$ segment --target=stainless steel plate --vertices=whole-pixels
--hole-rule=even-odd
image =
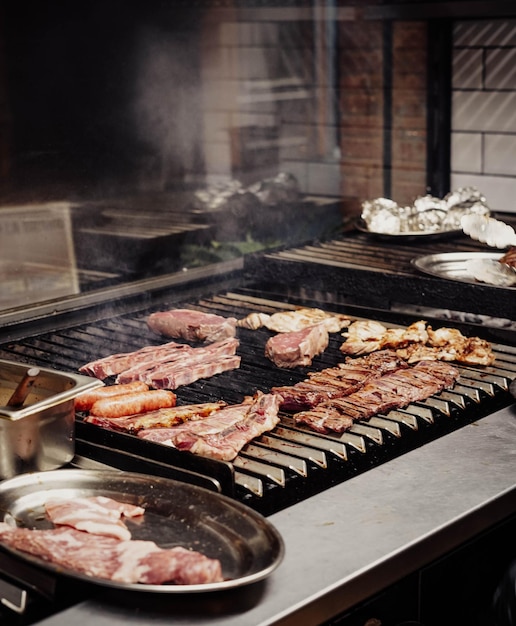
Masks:
[[[479,283],[472,274],[469,265],[470,261],[477,259],[496,260],[502,256],[500,252],[496,253],[474,253],[458,252],[456,253],[446,253],[430,255],[416,258],[412,260],[412,264],[419,270],[430,275],[442,278],[479,285],[485,283]],[[495,285],[488,285],[495,288],[511,289],[516,289],[516,287],[512,287]]]
[[[355,223],[355,227],[360,231],[368,234],[376,239],[392,241],[409,242],[425,240],[439,240],[453,237],[464,234],[461,229],[455,230],[421,231],[417,231],[394,233],[384,233],[370,230],[365,221],[360,217]]]
[[[110,587],[143,592],[174,593],[186,593],[214,591],[237,587],[262,580],[277,568],[284,556],[284,544],[278,532],[265,518],[248,507],[230,498],[203,488],[168,479],[117,471],[63,469],[54,471],[26,474],[0,483],[0,521],[34,529],[43,529],[53,527],[44,514],[44,503],[51,498],[63,497],[68,498],[101,495],[143,506],[146,510],[142,520],[125,520],[134,539],[155,541],[161,548],[170,548],[178,545],[196,550],[212,558],[221,560],[224,582],[194,585],[153,585],[120,583],[92,577],[57,566],[0,544],[1,548],[40,567],[60,574]]]

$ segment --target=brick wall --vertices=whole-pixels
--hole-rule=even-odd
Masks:
[[[393,25],[390,34],[381,22],[357,21],[240,22],[235,19],[215,26],[208,21],[204,41],[205,70],[203,74],[206,166],[210,176],[231,176],[243,180],[273,174],[279,170],[293,172],[305,193],[366,199],[385,195],[386,181],[393,197],[400,203],[411,203],[416,196],[425,193],[426,167],[426,29],[425,23],[401,22]],[[387,76],[384,71],[385,36],[393,69]],[[386,93],[389,101],[389,111],[385,110]]]
[[[492,209],[496,211],[516,212],[516,20],[459,21],[454,28],[452,123],[451,182],[452,188],[474,185],[485,195]]]
[[[258,178],[282,169],[296,175],[304,192],[366,199],[388,194],[400,204],[407,204],[426,192],[427,56],[427,25],[423,22],[393,22],[390,34],[382,22],[339,21],[331,28],[323,22],[267,22],[243,23],[236,20],[211,30],[210,75],[205,76],[207,170],[212,174]],[[485,194],[494,211],[516,211],[516,105],[516,20],[458,21],[454,27],[453,53],[451,189],[473,185]],[[391,69],[386,75],[384,55],[390,55]],[[388,35],[390,47],[384,46]]]

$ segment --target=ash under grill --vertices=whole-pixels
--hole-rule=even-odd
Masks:
[[[283,412],[280,423],[274,430],[248,443],[232,463],[215,461],[140,439],[135,436],[107,430],[78,420],[76,431],[78,455],[121,469],[165,476],[191,482],[236,498],[262,513],[268,515],[302,500],[510,404],[509,384],[516,376],[516,347],[494,343],[495,363],[489,367],[459,367],[460,377],[454,388],[398,410],[393,410],[365,421],[357,421],[348,432],[337,435],[321,435],[295,425],[291,415]],[[32,335],[15,344],[0,346],[0,357],[75,372],[86,362],[114,353],[133,351],[147,345],[158,345],[164,341],[147,328],[146,319],[150,312],[181,306],[241,318],[256,310],[270,314],[300,305],[322,307],[319,303],[291,299],[288,305],[277,295],[244,287],[195,300],[176,302],[164,300],[130,314],[121,314],[52,332]],[[255,331],[239,328],[241,368],[176,389],[179,405],[223,400],[233,405],[259,390],[265,392],[274,386],[291,385],[307,377],[308,372],[332,367],[344,360],[339,348],[342,339],[338,333],[330,336],[330,345],[323,354],[315,358],[311,367],[286,370],[275,367],[264,355],[265,342],[272,333],[264,329]],[[335,305],[324,308],[357,316],[347,308]]]

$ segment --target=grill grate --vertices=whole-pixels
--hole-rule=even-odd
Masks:
[[[339,435],[320,435],[295,425],[291,416],[285,413],[276,429],[250,442],[232,463],[209,460],[121,433],[106,430],[77,420],[77,454],[118,468],[188,480],[238,499],[266,515],[273,513],[482,417],[510,403],[509,382],[516,377],[516,348],[495,343],[496,362],[493,366],[480,368],[460,366],[461,377],[454,388],[402,409],[375,416],[366,422],[356,422],[349,431]],[[192,301],[174,302],[172,297],[134,313],[118,315],[60,330],[27,336],[19,342],[0,346],[0,357],[67,371],[76,371],[80,365],[109,354],[132,351],[147,345],[158,345],[164,341],[147,328],[146,319],[150,312],[181,306],[241,318],[254,311],[273,313],[300,305],[322,306],[313,302],[290,299],[289,304],[274,294],[265,294],[248,287]],[[256,331],[239,328],[241,368],[177,389],[178,405],[221,400],[235,404],[258,390],[266,392],[273,386],[289,385],[306,378],[308,371],[330,367],[343,360],[340,334],[331,335],[329,348],[314,360],[311,367],[286,370],[275,368],[264,355],[264,344],[271,333],[263,328]],[[353,314],[345,307],[335,306],[326,309]]]
[[[423,256],[454,252],[474,253],[492,251],[484,245],[463,236],[442,240],[407,242],[377,239],[357,231],[343,233],[334,239],[267,253],[259,256],[246,258],[245,269],[250,277],[260,276],[262,280],[275,284],[280,280],[287,285],[303,284],[307,288],[322,289],[332,293],[342,293],[352,302],[384,309],[395,308],[400,304],[417,305],[448,310],[454,306],[461,307],[457,311],[496,318],[514,320],[514,289],[503,289],[485,284],[476,284],[474,289],[467,283],[428,276],[421,273],[412,265],[412,260]]]

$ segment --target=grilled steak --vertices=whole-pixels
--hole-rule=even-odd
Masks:
[[[402,368],[370,380],[361,389],[343,397],[336,398],[320,403],[313,409],[294,414],[294,421],[298,424],[303,424],[321,433],[342,432],[350,428],[355,419],[368,419],[376,414],[385,412],[395,408],[401,408],[415,401],[421,401],[442,390],[451,387],[459,376],[459,371],[449,363],[421,362],[412,367]]]
[[[121,541],[115,538],[92,534],[65,527],[47,530],[38,530],[16,527],[0,522],[0,541],[11,548],[33,555],[64,568],[94,577],[124,583],[133,583],[156,584],[171,583],[192,585],[223,581],[220,561],[209,558],[197,552],[178,547],[163,549],[151,541]]]
[[[319,372],[309,373],[307,379],[291,386],[273,387],[271,393],[282,395],[281,409],[291,411],[299,411],[309,409],[327,400],[348,395],[358,390],[370,380],[378,377],[390,371],[406,368],[409,366],[391,350],[384,350],[359,358],[349,359],[333,368],[326,368]]]
[[[265,346],[265,355],[277,366],[283,368],[291,368],[310,365],[314,356],[322,353],[327,347],[329,343],[329,335],[324,324],[318,324],[313,326],[296,331],[290,332],[280,333],[268,339]]]
[[[265,432],[273,429],[279,421],[278,413],[280,401],[280,395],[264,394],[259,394],[252,401],[228,407],[201,421],[189,422],[179,426],[167,429],[143,430],[137,435],[141,438],[171,446],[215,459],[229,461],[234,459],[246,443]]]
[[[213,342],[235,336],[236,330],[236,318],[227,318],[217,315],[189,309],[174,309],[169,311],[153,313],[147,319],[148,327],[158,334],[173,338],[182,338],[188,341],[197,342]]]

